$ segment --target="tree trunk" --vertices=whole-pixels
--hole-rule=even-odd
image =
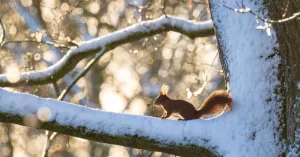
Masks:
[[[216,29],[219,46],[220,59],[225,73],[226,80],[228,83],[236,105],[234,109],[239,110],[238,112],[245,112],[245,115],[239,114],[237,118],[242,118],[247,125],[249,139],[247,144],[252,143],[251,146],[246,146],[249,153],[244,155],[242,150],[235,156],[280,156],[285,154],[284,143],[286,136],[286,127],[285,110],[281,109],[286,105],[285,96],[287,91],[285,84],[287,77],[283,73],[289,68],[286,64],[286,58],[281,54],[281,50],[289,46],[282,43],[282,39],[277,39],[278,35],[282,33],[275,31],[271,28],[269,33],[267,29],[255,29],[260,25],[264,26],[264,22],[257,23],[253,14],[239,12],[234,9],[250,8],[251,11],[262,17],[267,17],[266,10],[271,13],[276,11],[265,7],[268,6],[259,0],[228,1],[210,0],[211,13]],[[288,88],[295,88],[295,83]],[[284,39],[286,35],[282,35]],[[277,42],[280,43],[278,47]]]
[[[277,37],[279,46],[278,52],[281,58],[280,74],[279,77],[281,81],[282,91],[283,96],[284,100],[284,104],[283,113],[286,123],[285,127],[281,126],[286,130],[282,133],[283,138],[287,138],[288,145],[300,143],[299,139],[295,139],[296,134],[300,134],[300,130],[295,128],[299,128],[299,122],[296,122],[296,115],[299,119],[300,105],[299,106],[300,101],[300,63],[300,19],[298,18],[282,23],[274,23],[273,26],[276,32]],[[269,11],[269,15],[271,19],[278,20],[286,18],[291,16],[295,13],[300,11],[300,0],[266,0],[266,6]]]

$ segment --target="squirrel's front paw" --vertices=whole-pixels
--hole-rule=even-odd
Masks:
[[[161,117],[161,119],[166,119],[166,117]]]

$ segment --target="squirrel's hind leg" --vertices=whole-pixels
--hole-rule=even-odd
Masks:
[[[163,115],[162,114],[161,119],[163,119],[167,118],[171,116],[172,112],[165,111]]]

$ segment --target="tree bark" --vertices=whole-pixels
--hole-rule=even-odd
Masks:
[[[285,112],[282,108],[285,104],[283,91],[284,83],[282,75],[282,71],[284,59],[278,52],[278,48],[276,35],[277,31],[270,30],[271,36],[267,31],[267,29],[261,30],[255,28],[260,25],[264,26],[264,22],[256,23],[254,15],[244,10],[248,8],[253,12],[262,17],[266,17],[266,11],[271,12],[275,10],[269,10],[262,1],[256,0],[227,1],[211,0],[210,5],[212,18],[214,22],[219,46],[220,59],[225,75],[226,80],[230,85],[230,90],[236,103],[236,108],[240,107],[251,108],[246,115],[252,115],[252,120],[249,120],[252,127],[246,128],[253,131],[251,136],[250,134],[249,144],[253,139],[256,152],[253,152],[247,155],[264,156],[280,156],[285,154],[285,127],[286,121],[284,116]],[[264,132],[260,138],[265,140],[261,141],[257,140],[259,132],[266,128],[263,125],[267,125],[269,132]],[[263,142],[272,139],[272,143],[268,143],[263,144]],[[244,81],[237,80],[244,77]],[[282,45],[278,46],[281,50]],[[259,111],[265,110],[264,113]],[[254,120],[259,117],[259,120]],[[263,127],[257,127],[262,125]]]
[[[300,18],[296,18],[283,23],[274,23],[273,26],[276,32],[278,40],[279,48],[278,53],[281,58],[280,75],[278,76],[281,81],[281,90],[284,100],[283,116],[282,128],[284,128],[284,131],[281,138],[287,138],[288,144],[297,143],[299,144],[300,141],[295,141],[295,137],[300,124],[296,122],[297,115],[299,119],[300,105],[300,91],[299,87],[300,83],[300,43]],[[266,5],[265,6],[269,9],[268,13],[271,19],[276,20],[285,19],[283,18],[289,17],[295,13],[300,11],[300,0],[265,0]],[[298,132],[299,135],[299,128]]]

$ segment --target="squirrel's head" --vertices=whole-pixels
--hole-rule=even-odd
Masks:
[[[167,95],[169,88],[169,86],[164,84],[161,88],[159,96],[154,100],[153,104],[157,106],[162,105],[162,104],[164,101],[169,99]]]

